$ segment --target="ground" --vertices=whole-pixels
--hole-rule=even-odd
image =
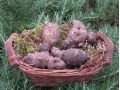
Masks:
[[[118,78],[119,68],[118,70],[119,64],[118,66],[119,60],[119,54],[118,50],[119,46],[118,44],[119,38],[119,34],[118,25],[119,27],[118,18],[118,0],[0,0],[0,90],[57,90],[55,89],[62,90],[118,90],[118,86],[119,82]],[[88,28],[95,32],[99,31],[103,31],[105,33],[110,37],[114,44],[114,48],[115,48],[111,65],[106,67],[100,72],[88,83],[80,83],[82,84],[74,83],[66,85],[61,84],[53,88],[42,87],[34,86],[32,84],[25,76],[25,75],[18,70],[11,68],[8,64],[8,63],[4,50],[4,43],[11,33],[14,32],[20,33],[22,30],[34,28],[37,22],[43,22],[48,20],[51,21],[59,23],[66,22],[75,19],[77,19],[83,22],[87,27]]]

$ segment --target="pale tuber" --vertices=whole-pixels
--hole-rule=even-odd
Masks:
[[[65,68],[65,63],[59,58],[48,55],[50,54],[46,51],[42,52],[38,52],[32,53],[28,53],[27,57],[26,55],[24,59],[26,63],[31,64],[29,65],[36,67],[41,68],[45,69],[43,68],[56,69],[61,69]]]
[[[49,51],[53,45],[57,42],[58,42],[58,41],[60,38],[61,33],[58,25],[54,23],[50,22],[45,22],[44,24],[42,36],[42,43],[40,43],[39,47],[41,51]]]
[[[77,47],[79,43],[84,43],[86,38],[87,33],[86,35],[87,31],[85,27],[81,22],[77,20],[73,20],[71,23],[70,28],[71,28],[68,34],[67,35],[67,36],[63,42],[60,48],[61,49],[66,49],[70,47],[73,47],[71,48],[76,47]]]
[[[64,69],[65,67],[65,63],[58,57],[50,57],[50,60],[48,62],[48,68],[51,69]]]
[[[65,63],[67,66],[79,66],[83,64],[88,60],[90,59],[90,55],[82,50],[78,49],[72,48],[65,50],[59,50],[58,48],[54,47],[53,47],[51,51],[51,52],[53,56],[61,58]]]
[[[60,48],[60,49],[64,50],[62,49],[74,48],[83,47],[84,43],[87,41],[90,43],[96,43],[96,38],[95,34],[91,33],[93,32],[88,32],[86,28],[83,24],[82,22],[81,24],[81,22],[77,20],[73,20],[71,23],[70,28],[71,28],[65,39],[62,44]]]
[[[88,32],[86,38],[87,42],[92,45],[96,45],[97,44],[96,35],[96,34],[92,32]]]

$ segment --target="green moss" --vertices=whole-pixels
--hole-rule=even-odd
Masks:
[[[19,36],[15,38],[17,39],[14,40],[15,43],[14,44],[16,52],[17,53],[21,55],[26,55],[27,53],[34,52],[37,50],[37,45],[41,42],[41,38],[42,26],[40,23],[37,23],[36,27],[30,30],[24,30],[21,34],[17,35]]]

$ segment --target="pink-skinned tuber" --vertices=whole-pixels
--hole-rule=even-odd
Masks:
[[[73,20],[71,23],[70,28],[71,28],[65,39],[61,45],[60,49],[62,50],[65,49],[72,48],[76,48],[83,47],[84,44],[87,40],[90,44],[98,42],[96,40],[96,35],[91,32],[87,31],[86,27],[83,25],[83,23],[77,20]]]
[[[49,51],[53,45],[57,42],[58,42],[58,41],[60,38],[61,33],[58,25],[54,23],[50,22],[45,22],[43,28],[42,39],[42,43],[40,43],[39,47],[41,51]]]
[[[65,63],[58,57],[53,57],[51,56],[49,61],[48,62],[48,68],[51,69],[64,69],[65,67]]]
[[[97,44],[96,35],[96,34],[92,32],[88,32],[86,38],[87,42],[92,45],[96,45]]]
[[[60,58],[51,56],[49,55],[50,54],[46,51],[42,52],[38,52],[32,53],[28,53],[28,55],[24,57],[24,61],[28,64],[30,64],[32,66],[44,69],[46,68],[51,69],[61,69],[65,68],[65,64]]]
[[[83,64],[88,60],[90,60],[90,55],[82,50],[74,48],[72,48],[65,50],[61,50],[55,47],[53,47],[51,51],[51,52],[53,56],[61,58],[61,60],[63,60],[65,62],[66,66],[75,66],[75,67],[79,66]]]

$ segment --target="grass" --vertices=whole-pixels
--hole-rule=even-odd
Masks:
[[[118,49],[119,47],[118,43],[119,39],[119,36],[118,31],[119,33],[118,26],[118,0],[94,0],[96,1],[92,7],[89,1],[88,3],[89,0],[33,0],[4,0],[0,0],[0,90],[54,90],[58,89],[59,90],[118,90],[118,86],[119,82],[118,79],[119,55]],[[27,29],[33,28],[37,22],[43,22],[47,20],[49,20],[55,22],[60,23],[76,19],[80,20],[85,23],[86,26],[92,30],[96,32],[98,31],[102,31],[106,33],[112,40],[114,44],[115,48],[113,56],[112,64],[104,69],[99,73],[88,83],[83,83],[79,84],[77,83],[73,83],[66,85],[61,84],[53,88],[52,88],[33,86],[31,81],[26,78],[24,74],[19,71],[19,70],[11,68],[8,64],[6,56],[4,50],[4,42],[11,33],[14,32],[20,33],[22,30]]]

